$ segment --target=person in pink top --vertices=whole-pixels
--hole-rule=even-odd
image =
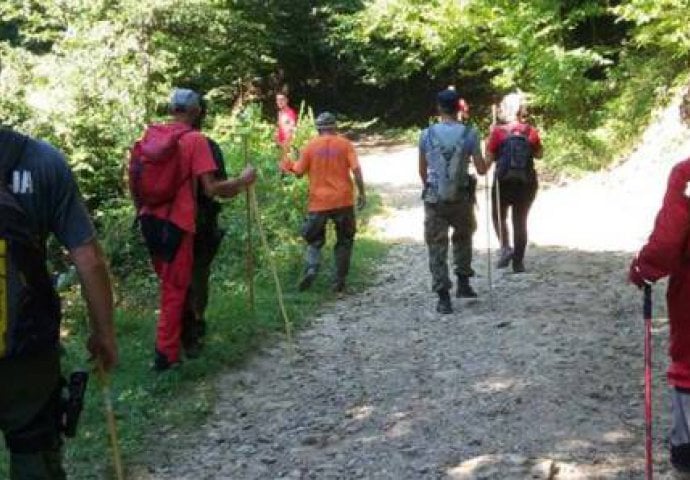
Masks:
[[[276,143],[281,151],[281,160],[288,159],[297,123],[297,116],[295,112],[289,105],[288,97],[283,93],[276,94],[276,105],[278,109],[276,137]]]

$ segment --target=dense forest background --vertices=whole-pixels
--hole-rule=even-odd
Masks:
[[[690,27],[684,18],[689,6],[686,0],[574,1],[428,0],[155,0],[143,3],[133,0],[5,0],[0,7],[0,121],[54,141],[68,154],[93,209],[122,196],[121,168],[124,153],[174,85],[189,85],[206,92],[213,101],[214,114],[230,120],[250,97],[264,103],[263,118],[273,119],[272,99],[276,91],[288,89],[296,106],[303,100],[317,111],[328,107],[344,117],[395,126],[422,126],[433,112],[433,92],[453,83],[472,104],[481,124],[496,96],[518,88],[530,95],[536,122],[545,130],[549,154],[547,160],[553,168],[594,169],[606,164],[638,133],[656,102],[663,101],[667,90],[688,70],[690,55]]]
[[[311,115],[324,109],[335,111],[348,129],[387,135],[402,128],[413,138],[434,113],[434,93],[452,83],[471,104],[474,118],[486,136],[491,106],[504,93],[520,89],[529,96],[533,120],[543,133],[546,157],[539,167],[559,175],[599,169],[627,155],[658,104],[663,104],[690,76],[689,0],[554,1],[462,0],[120,0],[3,0],[0,4],[0,123],[50,141],[66,153],[95,219],[116,279],[118,328],[122,360],[115,379],[116,402],[123,405],[122,444],[127,457],[140,452],[155,421],[195,426],[211,410],[214,394],[205,377],[238,360],[269,332],[282,330],[266,251],[278,261],[282,282],[294,282],[301,268],[302,244],[298,236],[306,191],[305,181],[281,177],[276,167],[277,151],[273,142],[274,94],[286,90],[301,111],[297,147],[314,134]],[[144,247],[133,224],[134,213],[124,185],[128,149],[148,122],[161,118],[172,86],[187,86],[203,91],[211,102],[207,130],[223,147],[229,172],[238,173],[248,157],[258,168],[257,194],[270,248],[255,251],[258,307],[249,311],[245,299],[245,242],[251,235],[258,246],[257,231],[248,232],[243,201],[228,202],[221,215],[227,234],[214,268],[211,316],[219,319],[202,359],[185,366],[179,375],[142,383],[142,372],[152,352],[155,283]],[[80,440],[68,447],[69,468],[86,479],[104,457],[104,432],[96,395],[90,395]],[[62,338],[70,365],[84,364],[83,342],[87,335],[82,307],[58,248],[51,255],[53,270],[61,273],[66,311]],[[378,207],[374,194],[369,208],[361,214],[351,282],[363,289],[387,246],[366,236],[366,220]],[[295,324],[305,320],[328,294],[325,285],[316,285],[316,291],[298,295],[286,287],[286,301]],[[0,478],[7,467],[0,457]]]

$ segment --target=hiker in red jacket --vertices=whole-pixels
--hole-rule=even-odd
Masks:
[[[197,129],[203,114],[200,94],[188,89],[174,89],[170,103],[171,123],[149,125],[143,139],[133,147],[133,158],[138,154],[143,157],[164,159],[172,155],[169,163],[178,167],[169,178],[175,184],[172,198],[167,201],[154,201],[142,194],[146,172],[142,166],[140,171],[130,163],[130,183],[137,207],[140,224],[156,272],[160,281],[160,312],[157,328],[154,369],[158,371],[166,370],[179,362],[183,310],[192,275],[194,237],[196,230],[197,202],[195,192],[198,184],[210,198],[217,196],[227,198],[235,196],[256,180],[254,167],[247,167],[237,179],[220,180],[213,175],[217,167],[207,140]],[[140,176],[141,185],[137,186],[137,180]]]
[[[672,388],[672,428],[670,438],[670,460],[676,471],[676,478],[690,479],[690,276],[690,158],[677,164],[671,171],[662,207],[657,215],[654,228],[646,244],[630,265],[629,280],[640,288],[646,283],[652,283],[664,277],[669,276],[667,295],[668,314],[670,323],[670,349],[671,364],[667,372],[668,381]]]

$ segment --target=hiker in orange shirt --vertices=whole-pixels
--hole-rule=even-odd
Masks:
[[[358,192],[357,207],[361,210],[366,204],[366,197],[362,173],[353,144],[344,137],[336,134],[336,120],[334,115],[324,111],[315,121],[319,136],[311,140],[304,149],[298,163],[285,159],[281,163],[281,170],[300,176],[307,173],[309,181],[308,215],[302,230],[302,236],[308,242],[304,275],[299,284],[299,291],[305,290],[311,286],[318,272],[320,261],[320,252],[325,242],[325,229],[329,218],[335,225],[337,238],[334,251],[336,273],[333,288],[334,292],[342,292],[345,287],[356,230],[351,172],[354,177]]]

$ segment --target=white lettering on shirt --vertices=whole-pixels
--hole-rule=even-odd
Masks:
[[[686,185],[686,188],[684,194],[686,198],[690,198],[690,183],[689,181]]]
[[[23,170],[24,171],[14,171],[12,178],[11,189],[14,194],[33,194],[33,185],[31,172]]]

